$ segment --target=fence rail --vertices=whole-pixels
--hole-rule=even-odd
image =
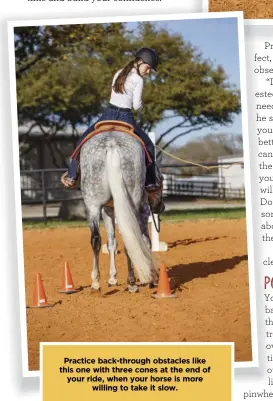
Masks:
[[[47,215],[47,205],[69,200],[82,199],[82,196],[79,187],[73,190],[64,188],[60,180],[61,175],[67,170],[63,169],[48,169],[40,170],[21,170],[21,201],[22,205],[42,205],[44,218],[46,221]],[[163,174],[164,178],[163,189],[163,197],[198,198],[227,199],[245,199],[245,193],[244,188],[232,188],[223,186],[218,180],[217,176],[211,181],[205,179],[194,180],[179,178],[175,175],[169,174]]]
[[[21,200],[22,204],[40,204],[46,201],[47,203],[52,202],[61,201],[67,198],[66,194],[66,190],[63,186],[60,180],[61,175],[67,170],[63,169],[43,169],[41,170],[38,169],[34,170],[21,170],[21,175],[20,179],[21,183]]]

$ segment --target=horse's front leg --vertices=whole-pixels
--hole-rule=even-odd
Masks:
[[[100,284],[99,261],[99,254],[101,247],[101,238],[99,228],[100,212],[99,208],[98,210],[92,210],[92,213],[89,209],[88,212],[88,223],[90,228],[91,234],[91,244],[93,251],[94,258],[93,259],[93,269],[91,275],[91,282],[92,280],[91,288],[94,290],[100,290]]]
[[[108,282],[108,286],[112,286],[117,285],[118,282],[117,277],[117,272],[115,262],[115,257],[117,246],[117,242],[115,236],[115,222],[114,209],[110,207],[103,207],[102,210],[102,215],[106,229],[107,235],[107,248],[109,253],[110,259],[110,276]]]

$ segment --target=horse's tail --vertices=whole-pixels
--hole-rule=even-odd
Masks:
[[[132,262],[136,269],[139,279],[142,283],[151,282],[154,273],[158,271],[158,267],[156,261],[153,260],[151,251],[148,245],[143,238],[137,218],[137,212],[132,204],[123,179],[119,154],[118,149],[113,147],[107,151],[107,164],[108,182],[114,202],[115,214],[124,243]]]

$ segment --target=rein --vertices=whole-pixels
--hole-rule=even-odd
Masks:
[[[149,203],[150,209],[150,210],[153,220],[154,225],[156,229],[157,233],[160,233],[160,222],[161,224],[160,214],[158,214],[158,225],[157,227],[156,223],[153,212],[152,212],[150,204]]]
[[[158,213],[158,225],[157,225],[155,220],[154,213],[152,211],[151,205],[149,200],[149,204],[150,212],[152,216],[153,222],[156,229],[157,233],[160,233],[161,220],[160,217],[161,213]],[[160,203],[162,203],[163,195],[161,190],[161,196]]]

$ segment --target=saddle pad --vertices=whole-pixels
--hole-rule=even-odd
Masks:
[[[71,159],[76,159],[79,155],[82,145],[94,136],[107,131],[114,131],[123,132],[134,137],[135,138],[140,142],[144,149],[147,158],[148,164],[148,165],[152,163],[151,157],[150,156],[143,141],[133,132],[134,129],[132,125],[121,121],[115,121],[117,120],[110,121],[106,120],[108,121],[102,121],[96,124],[95,126],[95,130],[88,134],[81,142],[74,151],[72,155],[71,154]]]

